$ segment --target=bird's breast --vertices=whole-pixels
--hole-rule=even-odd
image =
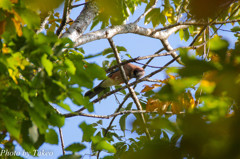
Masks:
[[[109,87],[114,85],[118,85],[122,83],[121,81],[118,80],[120,79],[114,78],[115,79],[109,78],[105,80],[101,83],[101,87]]]

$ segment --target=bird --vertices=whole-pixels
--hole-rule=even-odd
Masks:
[[[86,92],[84,96],[87,97],[89,97],[90,100],[92,98],[109,87],[116,85],[122,85],[120,84],[124,83],[124,79],[123,79],[120,71],[118,67],[117,69],[116,69],[108,75],[108,78],[104,80],[98,85],[92,89]],[[132,64],[130,63],[128,63],[123,65],[123,68],[125,71],[126,76],[128,80],[129,80],[133,78],[139,79],[140,78],[143,76],[144,76],[145,72],[143,68]]]

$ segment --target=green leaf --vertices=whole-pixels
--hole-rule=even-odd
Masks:
[[[94,19],[94,20],[90,29],[91,30],[98,24],[99,24],[100,21],[98,19]]]
[[[104,49],[102,53],[103,56],[113,52],[112,49],[113,48],[106,48],[108,49]]]
[[[86,68],[86,72],[90,74],[89,75],[92,79],[99,78],[97,79],[102,80],[106,78],[106,73],[104,69],[96,64],[92,63],[90,64],[88,64]]]
[[[188,27],[190,34],[193,34],[195,30],[195,27],[193,26],[189,26],[189,29]]]
[[[160,8],[154,8],[153,10],[146,15],[144,23],[145,22],[147,24],[151,22],[152,22],[153,27],[155,27],[159,25],[162,20],[161,21],[162,15],[160,11]]]
[[[114,53],[113,52],[112,48],[106,48],[108,49],[104,49],[102,53],[102,55],[106,55],[110,53]],[[126,53],[127,49],[125,47],[121,46],[116,46],[118,51],[121,52],[121,51],[125,51]]]
[[[64,0],[50,0],[52,1],[44,0],[33,0],[35,1],[29,0],[25,0],[28,7],[32,9],[33,10],[39,10],[44,14],[48,13],[48,11],[50,11],[58,7],[63,1]],[[47,4],[49,5],[46,5]]]
[[[56,144],[57,146],[58,142],[58,136],[54,129],[48,129],[48,131],[45,136],[45,141],[48,143],[52,144]]]
[[[57,104],[57,105],[66,110],[72,112],[72,111],[69,105],[62,102],[58,103]]]
[[[51,124],[51,125],[59,127],[59,128],[63,126],[65,122],[65,117],[61,115],[54,112],[55,113],[52,113],[48,119]]]
[[[240,26],[236,26],[232,28],[231,31],[236,32],[240,31]]]
[[[115,159],[115,157],[113,156],[104,156],[103,159]]]
[[[26,9],[16,9],[17,12],[23,20],[27,25],[27,27],[31,29],[35,29],[35,28],[39,27],[41,21],[40,17],[36,14],[36,12]]]
[[[126,114],[122,116],[121,117],[119,121],[121,130],[125,133],[124,134],[125,136],[126,122],[126,117],[129,115],[127,114]]]
[[[179,36],[182,41],[184,38],[184,33],[183,29],[180,29],[179,32]]]
[[[4,106],[1,106],[0,117],[3,121],[9,133],[13,136],[18,139],[20,136],[20,125],[18,119],[18,117],[22,116],[22,114],[18,112],[16,112]]]
[[[116,150],[114,146],[109,143],[104,139],[99,136],[92,136],[91,139],[94,145],[95,143],[96,147],[96,150],[105,150],[110,153],[116,153]]]
[[[48,123],[46,121],[46,117],[45,117],[40,114],[39,113],[38,111],[32,108],[28,108],[30,109],[28,110],[32,121],[38,126],[40,132],[42,133],[46,132],[45,131],[48,127]]]
[[[67,58],[66,58],[64,62],[67,68],[67,71],[73,75],[74,75],[76,71],[76,67],[74,65],[72,61]]]
[[[187,41],[188,41],[190,35],[189,34],[188,29],[184,29],[184,40]]]
[[[167,20],[163,11],[159,14],[159,19],[161,24],[164,26],[166,26],[166,22]]]
[[[61,156],[57,159],[78,159],[82,158],[82,156],[77,154],[70,154],[72,155],[67,155]]]
[[[75,104],[79,105],[79,106],[83,105],[86,109],[87,108],[89,112],[93,112],[94,111],[93,104],[92,102],[89,102],[89,99],[84,97],[81,93],[81,89],[77,88],[69,88],[69,93],[68,91],[69,96]]]
[[[134,102],[130,102],[125,109],[126,110],[131,110],[133,103]]]
[[[209,46],[211,50],[211,51],[218,52],[223,52],[225,53],[229,45],[229,43],[225,40],[222,39],[218,36],[216,36],[210,40],[210,46]]]
[[[97,129],[92,126],[94,125],[89,124],[89,125],[85,122],[83,122],[78,126],[82,129],[83,133],[82,141],[90,142],[91,140],[91,138],[94,134],[96,130]]]
[[[110,153],[116,153],[116,151],[115,147],[111,145],[111,144],[106,141],[101,141],[97,144],[96,149],[99,150],[105,150]]]
[[[215,65],[214,66],[211,62],[203,61],[204,60],[191,59],[190,61],[190,59],[184,62],[185,63],[185,67],[184,67],[179,70],[179,74],[184,77],[193,76],[198,76],[198,77],[202,76],[204,72],[211,70],[215,70],[217,69]]]
[[[42,64],[44,67],[49,76],[52,76],[52,73],[53,65],[51,61],[47,59],[47,54],[44,54],[41,59]]]
[[[3,8],[5,10],[11,10],[12,6],[12,2],[11,4],[10,0],[0,0],[0,8]]]
[[[66,148],[65,149],[66,151],[70,151],[74,153],[77,152],[78,152],[86,148],[86,146],[80,143],[74,143],[70,145]]]

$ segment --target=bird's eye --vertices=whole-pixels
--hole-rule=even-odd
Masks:
[[[133,76],[136,77],[137,77],[137,75],[139,71],[138,70],[134,70],[133,72]]]

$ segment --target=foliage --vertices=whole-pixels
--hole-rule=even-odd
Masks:
[[[84,155],[82,150],[87,147],[82,142],[91,144],[91,152],[96,156],[101,150],[110,154],[103,158],[232,158],[239,158],[239,128],[240,116],[239,112],[240,100],[240,55],[239,26],[232,26],[231,31],[235,33],[237,40],[234,48],[229,49],[229,42],[216,34],[218,29],[215,24],[205,28],[205,34],[201,34],[202,25],[191,25],[186,29],[179,29],[179,38],[188,42],[196,37],[194,45],[198,45],[208,41],[204,47],[198,47],[194,52],[187,48],[177,50],[183,63],[183,67],[167,67],[166,72],[168,77],[153,84],[145,86],[139,94],[142,106],[148,112],[144,114],[147,122],[145,126],[142,122],[140,114],[131,114],[135,117],[130,131],[138,136],[134,138],[126,136],[126,123],[130,114],[125,114],[119,118],[119,124],[122,134],[114,131],[116,124],[104,129],[101,119],[95,123],[88,123],[82,120],[79,126],[83,133],[81,144],[76,142],[64,149],[72,153],[59,158],[79,158]],[[0,136],[1,150],[15,151],[15,141],[26,151],[34,155],[34,150],[38,149],[43,143],[58,144],[58,134],[54,128],[63,128],[66,118],[53,107],[58,106],[72,113],[69,103],[65,103],[66,99],[70,99],[73,104],[84,107],[90,112],[94,111],[93,103],[83,95],[83,88],[92,89],[94,79],[102,80],[106,78],[105,70],[116,63],[111,49],[107,48],[99,54],[91,56],[84,52],[84,48],[74,48],[74,43],[66,38],[60,38],[54,33],[60,25],[61,19],[57,11],[50,12],[59,6],[63,1],[55,0],[49,2],[38,0],[33,1],[27,0],[0,0],[0,7],[0,92]],[[191,19],[202,22],[216,20],[220,22],[239,18],[239,2],[222,0],[206,1],[202,2],[198,0],[164,0],[147,14],[144,19],[144,24],[151,24],[154,28],[168,26],[176,23],[183,19],[187,20]],[[135,14],[136,6],[145,5],[145,12],[154,4],[155,0],[95,0],[99,12],[93,20],[91,28],[98,27],[101,22],[100,30],[108,27],[125,24],[129,16]],[[102,55],[105,59],[102,66],[92,63],[88,63],[85,59]],[[125,59],[139,56],[132,54],[128,54],[125,46],[116,46]],[[42,33],[36,33],[40,26],[42,21],[50,13],[49,20]],[[132,110],[133,102],[123,104],[121,111]],[[149,130],[152,140],[148,140],[145,135],[145,128]],[[127,92],[123,91],[119,92],[125,96]],[[203,8],[209,12],[203,12]],[[209,35],[212,31],[214,36]]]

